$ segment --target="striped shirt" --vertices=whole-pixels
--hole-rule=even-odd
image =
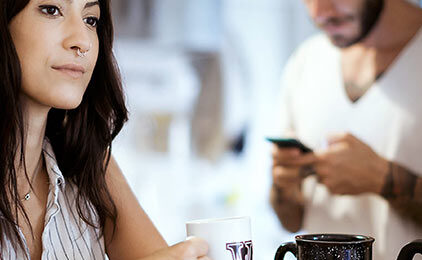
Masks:
[[[52,148],[48,140],[44,140],[43,153],[50,182],[44,228],[42,235],[42,242],[43,250],[41,260],[79,260],[83,259],[102,260],[106,259],[104,241],[103,237],[99,237],[99,230],[88,225],[82,220],[79,217],[75,203],[76,199],[76,187],[69,182],[67,184],[58,166]],[[10,241],[6,241],[6,248],[1,249],[4,257],[11,260],[22,259],[30,259],[28,248],[25,243],[26,250],[22,251],[19,247],[15,251]],[[25,241],[23,234],[20,230],[21,238]]]

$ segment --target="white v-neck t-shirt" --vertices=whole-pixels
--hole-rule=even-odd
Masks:
[[[349,132],[367,144],[380,155],[401,164],[411,170],[422,175],[422,28],[408,44],[384,74],[357,102],[353,103],[346,94],[342,77],[340,51],[330,43],[329,39],[323,35],[318,35],[305,42],[291,58],[284,73],[282,95],[280,102],[282,106],[278,118],[281,123],[280,133],[293,132],[304,143],[315,150],[326,148],[326,138],[332,133]],[[395,260],[401,247],[412,240],[422,237],[422,230],[412,223],[401,218],[382,197],[372,194],[366,194],[355,196],[342,196],[330,194],[324,185],[318,183],[315,177],[309,177],[304,182],[303,189],[306,199],[306,210],[303,229],[308,233],[346,233],[368,235],[375,237],[374,260]]]

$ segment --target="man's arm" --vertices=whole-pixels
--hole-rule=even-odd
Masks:
[[[318,175],[319,182],[325,185],[332,194],[343,195],[356,195],[366,193],[374,193],[382,196],[387,199],[391,206],[404,218],[411,220],[422,227],[422,180],[417,174],[395,162],[390,162],[373,151],[369,146],[350,134],[346,133],[330,136],[328,150],[318,153],[319,161],[315,164],[315,169]]]
[[[300,190],[291,191],[292,193],[286,196],[286,191],[284,191],[273,184],[271,190],[270,197],[270,201],[273,208],[277,216],[284,228],[290,232],[295,233],[299,231],[302,227],[303,223],[304,209],[304,203],[303,196]]]
[[[304,170],[307,170],[309,165],[311,165],[315,162],[316,158],[313,153],[302,153],[298,148],[281,148],[274,144],[273,155],[272,153],[273,160],[272,175],[273,183],[270,195],[270,202],[284,228],[291,232],[298,232],[302,227],[304,212],[304,197],[302,191],[302,184],[304,177]]]
[[[417,175],[417,174],[395,162],[389,162],[389,170],[381,195],[386,198],[395,210],[402,216],[412,221],[422,227],[422,178]]]

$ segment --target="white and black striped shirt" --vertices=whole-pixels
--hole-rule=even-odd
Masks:
[[[42,236],[42,246],[43,244],[42,260],[81,260],[83,259],[102,260],[106,259],[105,252],[104,241],[103,237],[99,237],[99,230],[88,225],[80,219],[76,209],[75,201],[76,199],[76,187],[70,183],[65,183],[65,179],[59,169],[51,146],[48,140],[44,140],[43,153],[45,160],[50,183],[44,229]],[[19,248],[15,250],[10,241],[7,241],[6,248],[1,248],[5,260],[30,259],[28,247],[23,253]],[[21,231],[21,238],[26,241]]]

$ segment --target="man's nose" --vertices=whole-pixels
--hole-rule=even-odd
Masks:
[[[318,24],[322,24],[330,18],[334,16],[335,16],[335,6],[333,2],[333,0],[307,0],[307,6],[311,17],[314,21],[314,22]]]

